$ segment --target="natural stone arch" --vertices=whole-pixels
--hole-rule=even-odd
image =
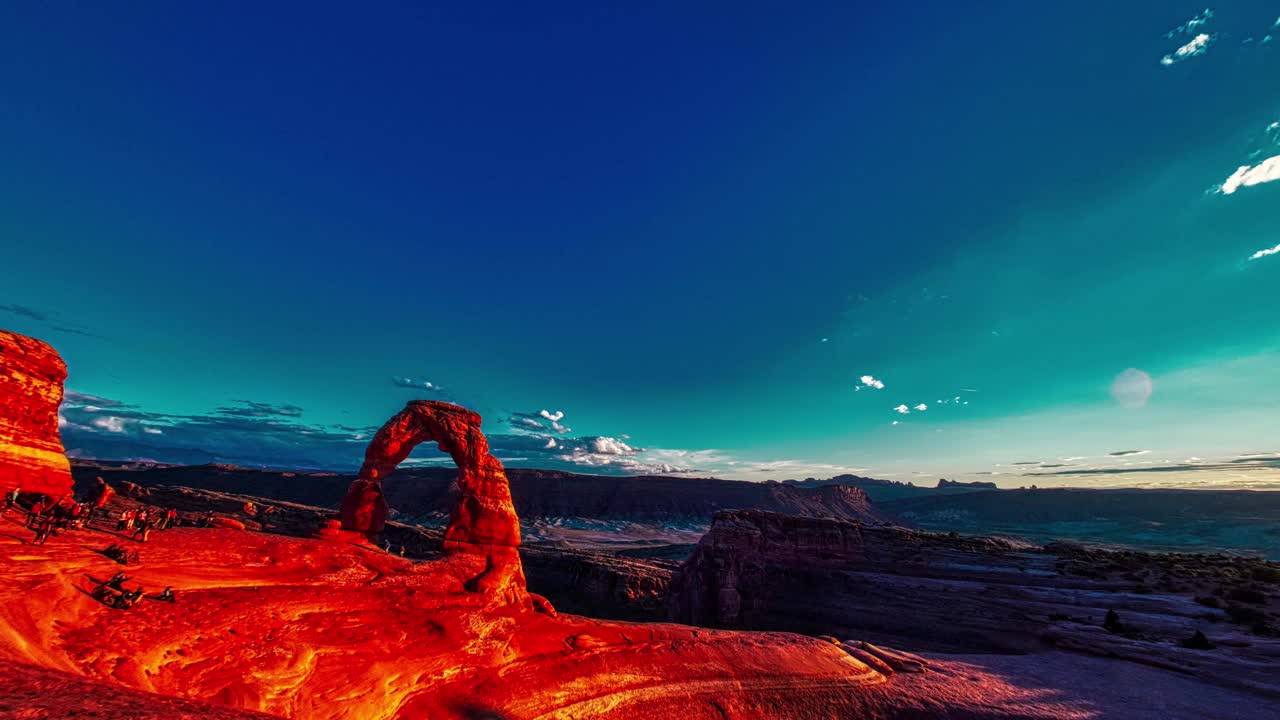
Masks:
[[[368,446],[362,468],[343,502],[340,517],[343,529],[375,534],[383,531],[387,512],[381,484],[421,442],[436,442],[441,450],[449,454],[458,468],[457,483],[460,492],[445,535],[446,549],[467,549],[463,545],[518,547],[520,543],[519,526],[504,468],[499,460],[490,454],[487,440],[480,428],[481,415],[456,405],[437,401],[410,401],[405,408],[381,427]]]
[[[373,537],[384,530],[388,510],[381,486],[385,480],[419,443],[433,441],[452,458],[458,468],[457,482],[459,493],[445,533],[444,550],[454,556],[464,555],[476,561],[475,574],[469,576],[465,588],[471,591],[513,590],[515,598],[524,596],[525,582],[519,558],[520,528],[502,463],[490,453],[488,442],[481,429],[481,415],[462,407],[439,401],[410,401],[404,409],[381,426],[367,448],[364,464],[341,504],[339,515],[342,529]]]

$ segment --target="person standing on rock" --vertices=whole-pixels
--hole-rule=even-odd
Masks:
[[[42,545],[46,543],[48,538],[52,531],[54,523],[52,517],[38,515],[34,524],[34,528],[36,533],[33,544]]]
[[[153,522],[144,515],[136,524],[136,529],[131,539],[144,543],[148,541]]]
[[[29,509],[26,523],[29,528],[34,526],[37,518],[41,517],[45,509],[45,500],[43,495],[40,495]]]
[[[19,498],[21,491],[20,487],[16,487],[11,491],[6,493],[3,506],[0,510],[0,517],[6,515],[9,509],[17,507]]]

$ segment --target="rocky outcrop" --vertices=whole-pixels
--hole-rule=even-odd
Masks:
[[[679,564],[671,561],[621,557],[599,552],[588,552],[559,548],[525,547],[520,552],[530,589],[548,598],[559,611],[618,620],[643,621],[657,621],[665,619],[665,603],[671,576]]]
[[[954,652],[1033,652],[1049,646],[1136,661],[1199,676],[1223,685],[1280,694],[1280,683],[1266,668],[1280,656],[1280,565],[1247,558],[1109,551],[1062,544],[1044,547],[1013,538],[971,537],[825,519],[791,517],[755,511],[732,511],[717,514],[710,530],[672,580],[668,603],[669,619],[708,627],[780,630],[861,638],[920,649]],[[1218,647],[1212,652],[1183,647],[1198,630]],[[1120,625],[1105,628],[1108,611],[1118,614]]]
[[[54,349],[42,341],[0,329],[0,492],[20,488],[25,492],[40,493],[56,498],[71,494],[72,484],[69,462],[64,453],[58,426],[58,409],[63,397],[63,384],[67,376],[66,365]]]

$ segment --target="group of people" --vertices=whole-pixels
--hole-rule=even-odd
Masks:
[[[53,502],[44,495],[39,495],[29,508],[26,517],[26,527],[35,532],[34,544],[44,544],[50,536],[66,530],[82,529],[89,518],[93,508],[87,503],[78,503],[70,496],[65,496]],[[5,511],[16,504],[20,489],[6,496]]]
[[[163,530],[176,526],[179,520],[177,511],[173,508],[165,509],[145,507],[129,508],[121,512],[116,527],[117,532],[125,532],[132,531],[132,539],[146,543],[152,530]]]

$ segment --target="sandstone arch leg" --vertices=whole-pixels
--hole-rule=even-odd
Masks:
[[[453,459],[458,468],[459,497],[451,513],[444,544],[446,553],[476,555],[478,572],[465,583],[468,591],[489,593],[511,590],[523,596],[525,584],[518,554],[520,531],[504,468],[499,460],[490,454],[487,440],[482,432],[480,415],[457,405],[436,401],[410,401],[404,409],[381,427],[368,446],[363,466],[340,506],[341,528],[371,536],[382,532],[387,518],[387,507],[381,484],[419,443],[433,441]]]

